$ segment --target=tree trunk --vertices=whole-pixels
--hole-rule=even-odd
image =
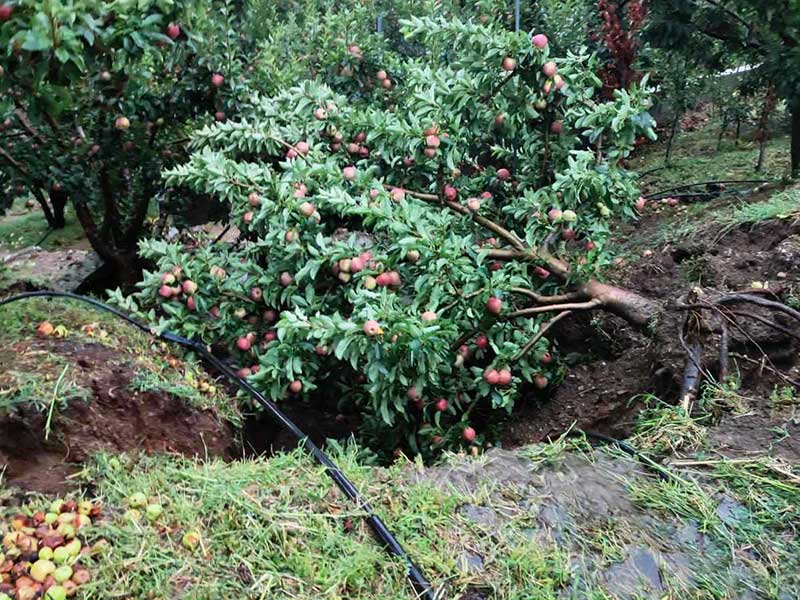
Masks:
[[[589,299],[600,301],[598,307],[620,317],[636,327],[643,328],[649,326],[661,311],[661,305],[656,301],[640,295],[633,291],[603,283],[596,280],[590,280],[578,289]]]
[[[52,206],[54,222],[53,228],[60,229],[66,227],[65,210],[68,200],[68,196],[66,192],[62,190],[63,191],[51,191],[50,195],[50,199]]]
[[[794,179],[800,177],[800,97],[794,100],[791,112],[792,123],[791,132],[791,175]]]
[[[53,229],[60,228],[57,223],[55,216],[49,204],[47,199],[41,189],[32,187],[31,192],[39,204],[42,210],[49,227]]]
[[[675,117],[672,124],[670,136],[667,142],[667,145],[665,159],[665,165],[670,167],[673,145],[677,132],[678,127],[682,113],[678,112]]]
[[[755,169],[756,173],[761,173],[763,170],[766,154],[767,139],[762,139],[759,143],[759,153],[757,163]]]
[[[774,109],[777,102],[777,96],[774,85],[771,85],[767,92],[761,114],[759,118],[757,136],[759,143],[759,155],[755,171],[762,173],[766,154],[766,148],[769,137],[769,119],[771,114]]]
[[[722,145],[723,140],[729,124],[727,119],[723,118],[718,138],[716,150],[718,152],[720,152]]]

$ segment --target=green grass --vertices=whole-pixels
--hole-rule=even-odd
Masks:
[[[49,226],[38,204],[32,209],[25,208],[25,199],[20,198],[16,200],[5,216],[0,217],[0,250],[16,250],[38,244],[49,230]],[[73,245],[84,238],[82,227],[75,217],[74,213],[69,206],[65,214],[67,224],[65,228],[52,231],[42,243],[40,247],[50,250],[62,247],[68,247]]]
[[[719,123],[713,119],[707,126],[691,132],[679,132],[673,149],[672,162],[668,168],[655,171],[640,180],[646,193],[690,183],[715,180],[780,179],[788,174],[790,166],[790,141],[788,135],[776,130],[768,144],[764,171],[758,174],[755,170],[759,150],[757,143],[744,139],[736,146],[732,140],[725,140],[719,152],[717,150],[717,139]],[[657,143],[646,146],[643,152],[631,161],[631,168],[635,171],[644,173],[664,166],[665,147],[666,141],[662,139]]]
[[[117,368],[131,370],[131,390],[165,393],[182,399],[187,405],[202,409],[214,409],[219,417],[240,426],[242,418],[237,402],[225,393],[225,389],[207,375],[199,363],[176,347],[170,347],[135,329],[117,317],[75,301],[59,299],[31,299],[0,307],[0,363],[7,366],[0,374],[0,411],[28,403],[39,410],[49,409],[55,384],[64,367],[69,367],[60,388],[58,406],[63,407],[72,399],[85,399],[90,396],[83,382],[77,379],[78,369],[71,366],[80,352],[72,352],[73,358],[69,360],[59,353],[56,343],[59,339],[76,346],[97,344],[116,350]],[[37,342],[36,329],[39,323],[48,320],[56,329],[57,335]]]

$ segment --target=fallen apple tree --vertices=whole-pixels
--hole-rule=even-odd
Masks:
[[[385,51],[373,57],[351,40],[342,41],[344,58],[335,71],[377,93],[340,95],[322,81],[308,80],[271,98],[254,94],[239,119],[200,128],[192,136],[191,160],[164,174],[175,195],[182,190],[212,194],[230,206],[230,222],[240,230],[236,243],[199,244],[192,248],[159,240],[143,242],[139,251],[159,268],[146,274],[138,294],[113,298],[127,309],[162,319],[162,326],[203,340],[236,362],[241,374],[275,401],[312,397],[338,404],[339,413],[356,416],[363,441],[388,454],[401,448],[428,455],[444,447],[490,441],[493,411],[510,411],[525,386],[543,390],[558,383],[564,370],[547,335],[555,323],[583,311],[604,310],[644,329],[659,315],[660,303],[600,281],[600,274],[613,260],[606,246],[611,220],[635,216],[644,206],[632,175],[621,166],[639,135],[653,136],[648,99],[641,87],[617,91],[610,102],[594,100],[601,87],[593,57],[580,53],[554,58],[544,33],[531,36],[455,20],[420,18],[403,22],[407,42],[422,50],[413,59]]]

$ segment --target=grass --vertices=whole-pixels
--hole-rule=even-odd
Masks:
[[[664,166],[666,140],[662,139],[657,143],[647,146],[644,152],[632,160],[629,168],[640,173],[653,172],[640,179],[646,194],[660,190],[695,182],[721,180],[743,180],[756,179],[777,180],[788,174],[790,166],[790,143],[789,136],[777,131],[768,143],[765,167],[761,174],[755,171],[758,154],[758,144],[746,139],[741,140],[738,146],[731,140],[725,140],[719,152],[717,150],[718,121],[712,120],[708,125],[694,131],[679,133],[674,145],[672,163],[669,168],[652,171]]]
[[[34,245],[40,242],[50,230],[45,218],[38,205],[29,210],[25,205],[26,199],[18,198],[0,222],[0,250],[16,250]],[[84,238],[83,231],[72,210],[69,206],[65,214],[67,224],[65,228],[58,230],[53,230],[41,244],[42,248],[51,250],[60,247],[71,246]]]
[[[180,398],[188,405],[202,409],[214,409],[219,417],[239,426],[242,418],[236,402],[225,393],[225,389],[207,375],[200,364],[177,348],[171,348],[138,331],[110,314],[88,308],[83,304],[68,300],[32,299],[0,307],[0,364],[8,365],[0,374],[0,410],[8,410],[16,406],[29,405],[42,412],[49,409],[55,384],[63,369],[68,368],[58,392],[57,408],[63,409],[73,399],[89,399],[91,394],[81,381],[77,379],[80,369],[72,367],[81,354],[80,348],[87,345],[98,344],[117,351],[116,368],[132,371],[131,390],[162,393]],[[43,340],[36,337],[36,326],[45,319],[56,327],[56,336]],[[71,345],[68,359],[56,339]]]
[[[389,468],[374,468],[359,462],[359,449],[352,445],[334,452],[334,459],[374,507],[439,591],[441,598],[457,599],[472,588],[495,600],[519,600],[576,597],[608,600],[621,597],[608,587],[602,573],[626,560],[634,548],[647,547],[666,553],[684,553],[689,559],[690,579],[663,570],[664,598],[732,598],[745,589],[757,590],[757,597],[778,598],[778,592],[800,593],[799,544],[796,529],[800,520],[800,474],[795,466],[758,459],[745,463],[717,460],[701,472],[680,468],[680,479],[664,483],[615,466],[607,475],[610,489],[617,478],[625,483],[622,489],[643,512],[578,517],[564,521],[563,540],[541,537],[536,518],[546,493],[536,478],[557,476],[566,457],[573,452],[592,459],[584,440],[563,438],[551,445],[538,445],[523,449],[535,482],[528,489],[494,480],[458,492],[440,485],[439,476],[412,477],[422,467],[401,460]],[[89,543],[105,540],[110,550],[98,555],[91,566],[93,581],[82,590],[81,599],[149,598],[326,600],[413,599],[401,562],[388,556],[369,533],[360,511],[342,495],[321,468],[299,451],[270,457],[230,462],[161,456],[98,455],[78,478],[104,506],[105,519],[87,534]],[[131,519],[127,499],[139,492],[165,508],[159,520]],[[692,523],[706,539],[701,552],[676,542],[675,530]],[[445,470],[473,463],[477,474],[489,457],[473,458],[449,456]],[[467,517],[461,509],[468,504],[494,514],[494,520],[483,523]],[[721,494],[742,504],[725,520],[719,514]],[[647,420],[666,424],[672,414],[665,405],[655,405]],[[193,550],[181,542],[187,532],[198,532],[201,543]],[[34,511],[48,501],[32,496],[23,511]],[[551,502],[569,507],[571,498],[549,498]],[[610,448],[606,451],[614,465],[623,464]],[[480,570],[469,569],[470,560],[481,562]],[[21,510],[0,508],[0,516]]]

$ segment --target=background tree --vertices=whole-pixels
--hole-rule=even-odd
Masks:
[[[234,23],[224,17],[208,19],[202,3],[147,0],[138,3],[88,0],[79,4],[56,1],[3,4],[0,16],[0,70],[0,109],[3,145],[0,158],[6,176],[16,185],[23,185],[38,201],[51,227],[64,227],[64,209],[70,200],[91,245],[119,277],[134,279],[139,275],[136,244],[162,190],[159,172],[181,154],[183,129],[187,121],[205,114],[224,120],[225,97],[236,88],[220,71],[236,73],[234,61],[217,47],[236,36]]]
[[[777,0],[769,2],[758,0],[652,0],[649,5],[648,39],[655,45],[671,53],[684,53],[714,69],[718,69],[721,64],[732,66],[750,65],[754,67],[752,78],[775,84],[777,97],[785,100],[791,115],[791,172],[793,177],[800,176],[800,11],[795,0]]]

